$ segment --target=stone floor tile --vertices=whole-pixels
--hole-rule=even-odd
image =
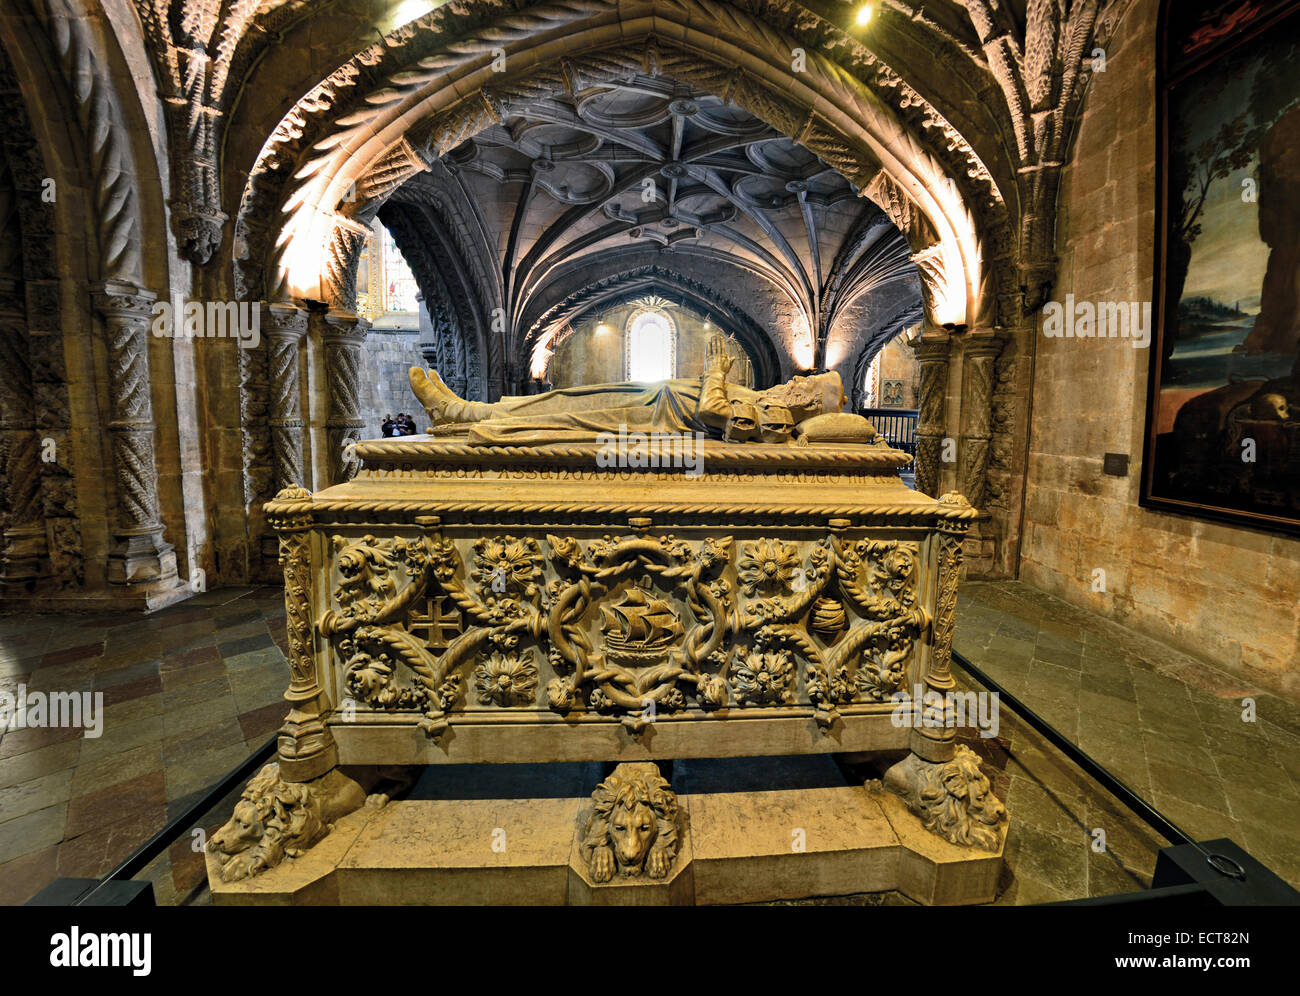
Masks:
[[[76,768],[81,748],[81,737],[61,741],[42,748],[13,756],[0,761],[0,789],[59,771]]]
[[[154,810],[162,811],[165,800],[165,775],[160,769],[74,798],[69,802],[66,829],[68,837],[75,837],[130,817],[133,813]]]
[[[282,727],[288,714],[289,704],[282,700],[242,714],[238,718],[245,741],[263,741]]]
[[[18,906],[25,903],[57,876],[56,865],[58,845],[52,844],[44,848],[0,864],[0,905]]]
[[[105,755],[91,760],[83,760],[77,767],[73,781],[73,794],[79,796],[93,793],[163,769],[161,742],[155,740],[116,754]]]
[[[65,768],[23,782],[0,789],[0,819],[11,820],[68,801],[71,795],[73,769]]]
[[[63,839],[67,813],[69,804],[65,802],[0,823],[0,864],[4,863],[42,849]]]

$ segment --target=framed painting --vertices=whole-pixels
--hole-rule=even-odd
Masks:
[[[1300,532],[1300,71],[1300,0],[1165,0],[1159,34],[1155,310],[1141,503],[1147,507],[1286,532]]]

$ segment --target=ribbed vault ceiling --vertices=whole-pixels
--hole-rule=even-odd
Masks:
[[[878,326],[921,301],[919,280],[904,237],[875,205],[814,154],[744,111],[666,78],[646,76],[560,98],[539,100],[456,147],[396,191],[381,213],[409,257],[421,258],[446,247],[411,245],[411,240],[445,240],[448,225],[459,225],[458,242],[475,246],[497,287],[479,289],[484,298],[498,298],[518,340],[537,352],[567,325],[629,293],[652,290],[712,314],[753,353],[784,356],[786,369],[829,365],[855,357],[863,343],[899,331]],[[428,223],[438,204],[445,207],[440,225]],[[771,344],[754,343],[754,336],[769,336]],[[854,329],[836,328],[851,318]],[[827,357],[827,346],[844,355]]]

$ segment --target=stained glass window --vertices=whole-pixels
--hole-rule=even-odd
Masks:
[[[382,242],[384,282],[384,312],[418,312],[418,303],[416,299],[418,287],[409,266],[401,253],[387,228],[382,228]]]

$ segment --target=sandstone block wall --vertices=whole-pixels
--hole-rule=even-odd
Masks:
[[[372,327],[361,349],[361,367],[359,379],[360,416],[366,423],[361,431],[362,439],[379,438],[381,434],[380,426],[385,415],[406,412],[413,417],[420,432],[427,428],[428,418],[409,388],[409,367],[426,365],[418,346],[420,331],[413,321],[410,328],[396,328]]]
[[[1051,339],[1038,335],[1021,567],[1021,579],[1270,687],[1300,690],[1300,542],[1263,532],[1145,510],[1138,505],[1144,432],[1149,353],[1125,340]],[[1064,171],[1057,236],[1061,265],[1053,300],[1140,301],[1151,300],[1156,202],[1156,0],[1138,0],[1126,15],[1107,58],[1107,71],[1093,75],[1071,165]],[[1105,476],[1101,461],[1107,451],[1131,455],[1128,477]],[[1105,570],[1106,592],[1093,592],[1094,570]]]

